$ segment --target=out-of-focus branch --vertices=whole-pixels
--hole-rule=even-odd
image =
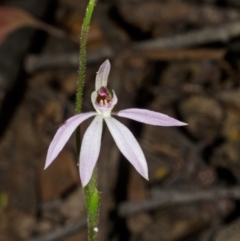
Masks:
[[[190,31],[190,32],[177,35],[170,37],[163,37],[139,43],[135,43],[132,47],[135,49],[143,50],[150,49],[176,49],[190,47],[205,44],[216,42],[221,42],[225,43],[232,38],[240,35],[240,21],[233,21],[235,22],[228,23],[213,27],[197,30]]]
[[[141,201],[135,202],[137,201],[132,201],[124,203],[119,207],[119,213],[122,217],[127,216],[143,211],[151,211],[155,209],[173,205],[180,205],[193,203],[210,201],[214,201],[218,199],[225,198],[240,199],[240,185],[232,188],[224,188],[226,187],[218,188],[214,188],[206,190],[164,190],[160,191],[160,190],[154,192],[153,196],[147,200]]]
[[[174,60],[181,59],[202,60],[204,59],[219,60],[223,59],[226,52],[226,50],[222,49],[210,49],[204,48],[206,49],[183,49],[163,50],[148,50],[138,51],[137,54],[148,59],[153,60]]]
[[[183,49],[195,46],[216,42],[226,42],[232,38],[240,35],[240,21],[236,21],[229,23],[223,24],[215,27],[211,27],[203,29],[191,31],[190,32],[170,37],[163,37],[139,43],[134,43],[132,46],[133,51],[136,50],[138,55],[154,60],[190,59],[222,59],[226,51],[222,49]],[[68,54],[66,53],[62,53],[56,56],[49,55],[35,56],[29,56],[25,63],[26,72],[30,73],[44,68],[65,67],[77,67],[79,61],[77,53]],[[107,46],[105,46],[94,52],[89,52],[87,59],[88,63],[100,62],[108,58],[111,58],[114,54],[114,50]]]
[[[78,68],[79,62],[79,54],[76,50],[76,52],[70,53],[63,53],[52,55],[53,54],[33,55],[28,56],[28,57],[25,62],[25,68],[28,73],[32,73],[39,70],[47,68],[64,68],[62,67]],[[95,51],[89,52],[87,58],[87,63],[91,64],[92,63],[97,63],[102,61],[113,56],[113,52],[109,47],[105,46]]]
[[[226,51],[223,49],[192,49],[186,50],[147,50],[139,51],[132,54],[138,55],[141,57],[151,60],[164,60],[162,61],[181,59],[189,59],[198,60],[207,59],[218,60],[222,60],[224,56]],[[73,53],[62,53],[53,55],[47,54],[36,56],[38,55],[31,55],[26,59],[25,64],[25,68],[28,73],[33,73],[36,71],[47,68],[77,68],[79,60],[78,57],[78,52]],[[87,61],[89,64],[96,63],[103,61],[108,58],[113,57],[113,50],[108,47],[104,47],[94,52],[90,52],[87,57]]]

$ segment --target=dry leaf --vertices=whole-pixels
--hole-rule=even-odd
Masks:
[[[64,37],[65,33],[62,31],[45,23],[38,20],[33,16],[29,13],[23,10],[18,8],[4,7],[0,7],[0,45],[2,44],[9,34],[18,29],[24,27],[32,27],[40,29],[45,31],[49,33],[50,34],[60,37]]]

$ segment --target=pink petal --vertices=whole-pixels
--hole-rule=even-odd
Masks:
[[[80,175],[83,187],[87,185],[90,180],[92,173],[97,161],[99,155],[101,143],[102,131],[102,124],[103,120],[102,116],[98,115],[97,115],[88,128],[85,133],[83,138],[82,143],[80,154],[80,163],[79,167]]]
[[[118,101],[118,99],[116,95],[114,90],[112,90],[113,94],[111,106],[112,109],[117,103]]]
[[[60,152],[63,148],[76,128],[85,120],[90,117],[96,115],[96,112],[90,112],[88,113],[84,113],[76,115],[70,118],[62,124],[62,125],[58,130],[55,135],[49,147],[46,160],[44,169],[45,169],[50,165]]]
[[[113,113],[111,114],[116,115],[122,117],[128,118],[136,121],[148,124],[160,126],[182,126],[187,125],[186,123],[179,121],[175,119],[164,114],[148,110],[144,109],[137,109],[133,108],[131,109],[127,109],[119,111],[120,112]]]
[[[109,118],[105,118],[105,120],[110,131],[118,147],[122,153],[141,175],[148,180],[148,169],[145,157],[140,146],[135,138],[128,128],[126,127],[121,123],[117,120],[111,117]]]
[[[106,87],[107,85],[108,80],[108,76],[110,71],[111,66],[109,60],[106,60],[100,67],[97,73],[95,83],[95,90],[98,91],[102,86]]]

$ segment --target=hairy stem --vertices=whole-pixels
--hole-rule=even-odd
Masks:
[[[82,107],[82,102],[83,90],[86,68],[86,49],[87,37],[89,29],[91,19],[92,15],[96,2],[96,0],[89,0],[88,7],[87,5],[86,13],[83,24],[80,39],[80,43],[79,66],[79,74],[77,86],[76,103],[76,108],[75,110],[76,114],[81,113]],[[86,202],[88,214],[88,241],[96,241],[96,230],[98,222],[99,206],[99,194],[97,190],[96,175],[96,170],[94,170],[93,174],[89,183],[85,188],[84,186],[84,191]],[[79,156],[80,150],[80,142],[81,144],[80,135],[80,129],[78,128],[76,133],[76,137],[77,151]]]
[[[79,72],[77,88],[76,101],[76,110],[75,110],[77,114],[81,113],[82,107],[82,99],[84,82],[86,69],[86,49],[87,37],[90,25],[90,22],[92,15],[96,2],[96,0],[89,0],[88,7],[87,5],[86,13],[83,24],[80,39],[80,45],[79,64]]]
[[[99,197],[99,193],[96,187],[96,168],[93,173],[92,177],[89,183],[84,189],[85,196],[87,205],[88,217],[88,241],[94,241],[96,240],[96,236],[98,224],[99,206],[100,199]]]

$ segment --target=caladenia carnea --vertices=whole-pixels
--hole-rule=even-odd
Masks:
[[[59,128],[50,145],[48,150],[45,168],[47,168],[58,155],[76,128],[85,120],[95,115],[95,117],[83,136],[79,159],[79,165],[80,179],[84,188],[89,183],[99,155],[100,150],[103,125],[104,120],[111,134],[119,149],[126,158],[144,178],[148,180],[148,169],[146,159],[140,146],[130,130],[120,122],[113,117],[113,115],[127,118],[147,124],[159,126],[184,126],[186,124],[164,114],[144,109],[139,109],[135,108],[112,112],[114,107],[118,101],[117,97],[114,91],[110,92],[107,87],[108,77],[110,69],[110,63],[107,59],[101,66],[96,76],[95,87],[95,91],[91,94],[91,99],[95,112],[82,113],[74,116],[65,121],[63,125]]]
[[[50,145],[48,151],[45,165],[45,169],[51,164],[61,151],[72,134],[83,121],[94,116],[94,119],[84,134],[79,156],[79,166],[80,178],[85,191],[87,205],[89,217],[89,241],[96,239],[95,232],[97,230],[97,226],[99,209],[99,194],[96,188],[95,166],[99,156],[102,137],[103,122],[105,122],[111,134],[119,149],[126,158],[144,178],[148,180],[148,168],[146,160],[142,150],[137,141],[129,129],[112,116],[124,117],[147,124],[159,126],[184,126],[186,124],[164,114],[144,109],[140,109],[134,108],[113,112],[113,109],[117,103],[118,99],[114,91],[111,92],[107,87],[108,77],[110,70],[110,63],[107,59],[100,67],[97,73],[95,83],[95,91],[92,92],[91,99],[95,111],[91,112],[78,114],[65,121],[63,125],[59,128]]]
[[[146,159],[140,146],[130,130],[112,116],[118,116],[127,118],[144,123],[159,126],[182,126],[187,124],[163,114],[148,110],[140,109],[127,109],[115,112],[112,111],[118,101],[117,97],[114,91],[110,91],[107,87],[108,77],[110,70],[110,62],[107,60],[101,65],[97,73],[95,83],[95,89],[91,95],[91,99],[95,112],[81,113],[83,88],[85,75],[86,53],[86,43],[91,17],[97,0],[89,0],[83,24],[80,40],[79,75],[76,99],[76,115],[65,121],[59,128],[50,144],[48,151],[45,165],[45,169],[51,164],[61,151],[72,134],[76,129],[77,148],[79,152],[79,169],[81,182],[83,186],[88,214],[88,241],[95,241],[98,230],[98,226],[99,204],[100,200],[99,193],[97,189],[96,174],[96,164],[99,155],[102,137],[103,122],[105,122],[112,136],[121,152],[126,158],[145,179],[148,179],[148,169]],[[79,126],[85,119],[95,116],[92,122],[85,132],[82,141],[80,150],[80,135]]]

